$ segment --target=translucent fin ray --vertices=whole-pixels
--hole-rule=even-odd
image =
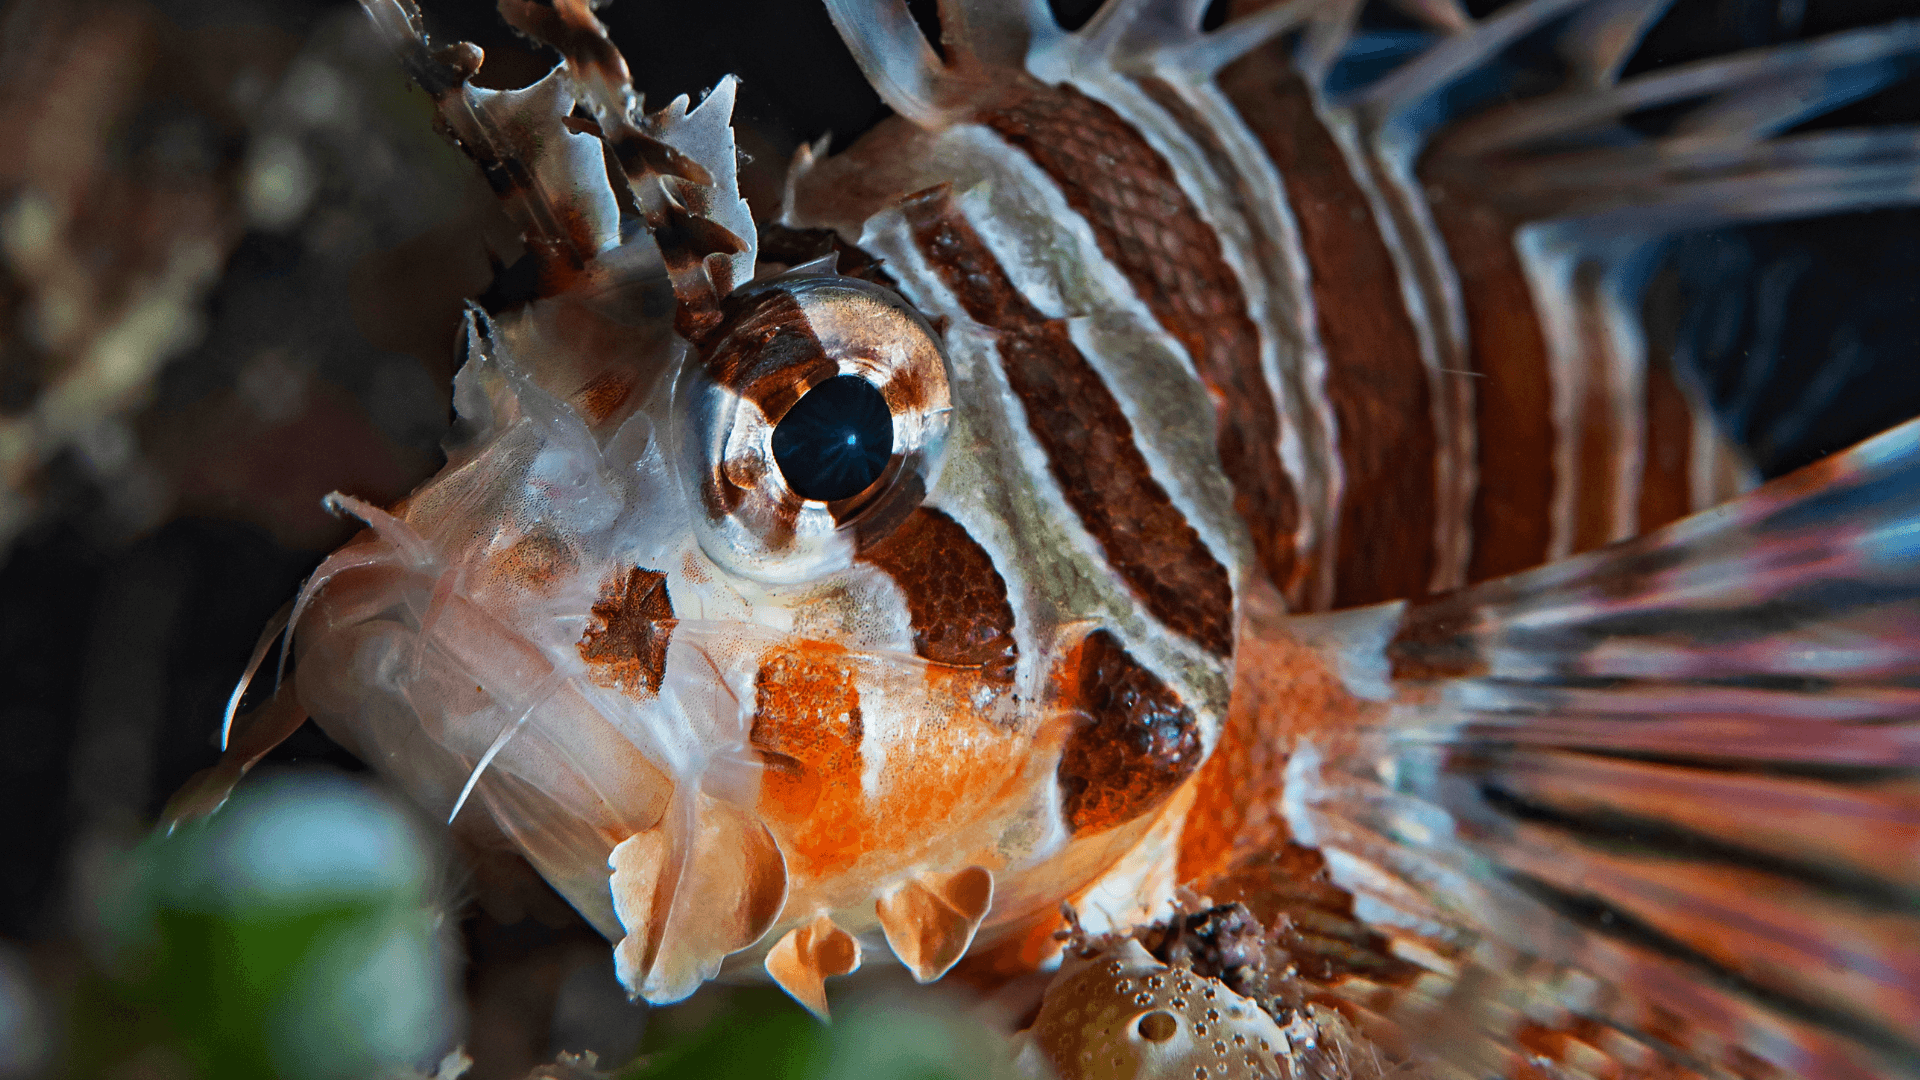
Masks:
[[[233,723],[242,699],[272,646],[288,628],[294,602],[289,601],[277,610],[263,629],[254,649],[226,704],[219,739],[219,747],[223,752],[228,749]]]
[[[181,825],[205,818],[218,810],[245,775],[269,753],[297,730],[309,718],[290,683],[280,687],[271,700],[230,728],[236,737],[224,744],[221,756],[214,765],[195,774],[169,800],[160,817],[162,830],[169,833]]]
[[[1376,124],[1383,124],[1481,65],[1520,38],[1561,17],[1589,0],[1526,0],[1479,22],[1472,33],[1449,37],[1361,93],[1355,104]]]
[[[955,64],[971,64],[991,69],[1019,70],[1033,48],[1043,48],[1062,35],[1045,0],[941,0],[938,8],[943,42]]]
[[[530,248],[543,256],[541,296],[561,291],[605,253],[621,245],[617,205],[600,144],[617,160],[648,228],[661,251],[680,306],[679,328],[691,338],[716,321],[719,299],[752,276],[756,237],[750,213],[738,192],[735,151],[730,124],[733,80],[725,80],[691,113],[684,98],[653,114],[642,114],[625,62],[584,0],[561,0],[553,8],[523,0],[500,0],[500,11],[514,27],[560,51],[564,63],[539,83],[520,91],[487,91],[468,84],[483,58],[478,48],[465,43],[437,50],[426,37],[415,0],[362,0],[371,18],[400,53],[408,71],[434,98],[443,122],[459,146],[479,164],[526,233]],[[594,124],[582,131],[571,115],[577,103],[593,115]]]
[[[1392,6],[1403,14],[1426,26],[1447,34],[1456,34],[1471,31],[1475,21],[1458,0],[1392,0]]]
[[[1754,220],[1778,219],[1909,204],[1920,201],[1920,126],[1860,131],[1817,132],[1758,144],[1714,145],[1691,150],[1658,145],[1559,157],[1489,170],[1500,179],[1499,204],[1524,219],[1579,218],[1603,228],[1626,228],[1653,233]]]
[[[1194,77],[1209,77],[1256,49],[1285,33],[1303,25],[1326,25],[1330,10],[1335,21],[1342,21],[1341,13],[1357,10],[1358,5],[1344,0],[1285,0],[1279,3],[1233,20],[1211,32],[1195,34],[1191,41],[1162,49],[1158,58],[1161,66],[1179,69]]]
[[[1395,1017],[1466,1063],[1488,1046],[1536,1045],[1548,1033],[1594,1040],[1618,1062],[1648,1053],[1705,1075],[1753,1075],[1731,1047],[1791,1076],[1913,1075],[1920,1051],[1920,679],[1920,421],[1914,421],[1722,507],[1634,541],[1428,601],[1346,614],[1322,627],[1347,650],[1378,649],[1346,669],[1391,672],[1386,703],[1357,729],[1310,737],[1287,765],[1286,818],[1299,842],[1316,845],[1366,917],[1452,985],[1446,995],[1398,993]],[[1349,681],[1356,693],[1379,693],[1377,680]]]
[[[502,15],[517,29],[556,49],[600,128],[599,133],[619,166],[663,257],[679,303],[677,325],[683,335],[696,340],[719,321],[718,302],[736,286],[751,279],[757,239],[750,214],[738,191],[736,153],[730,124],[735,80],[725,77],[696,109],[689,111],[684,96],[655,113],[642,113],[626,62],[584,0],[559,0],[552,9],[524,0],[498,0]]]
[[[956,109],[945,63],[934,50],[901,0],[825,0],[831,19],[870,84],[892,110],[923,128],[940,129],[961,118],[963,113]]]
[[[1449,156],[1473,156],[1593,128],[1636,111],[1746,89],[1769,95],[1784,82],[1808,93],[1788,110],[1740,110],[1754,119],[1734,130],[1761,134],[1865,95],[1899,76],[1897,70],[1861,71],[1886,61],[1920,52],[1920,22],[1907,22],[1842,33],[1804,43],[1769,48],[1682,65],[1622,82],[1616,86],[1549,96],[1502,109],[1467,124],[1445,140]],[[1855,77],[1836,80],[1830,77],[1847,71]]]
[[[1612,85],[1650,27],[1672,6],[1674,0],[1605,0],[1573,14],[1560,38],[1559,49],[1572,69],[1571,83],[1596,88]]]

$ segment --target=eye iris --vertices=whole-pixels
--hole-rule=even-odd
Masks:
[[[882,472],[892,451],[893,434],[891,412],[879,391],[859,376],[838,375],[815,386],[787,412],[772,434],[772,448],[777,463],[793,492],[809,500],[832,501],[853,496],[871,484]]]

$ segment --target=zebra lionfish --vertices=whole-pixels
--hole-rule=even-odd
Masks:
[[[1912,130],[1788,130],[1883,85],[1920,46],[1909,21],[1627,77],[1622,66],[1667,0],[1521,0],[1477,21],[1451,0],[1403,0],[1434,42],[1372,83],[1332,90],[1361,0],[1249,2],[1207,31],[1204,0],[1111,0],[1079,31],[1059,29],[1041,0],[940,0],[937,50],[900,0],[826,0],[835,24],[894,116],[838,156],[802,147],[780,206],[749,209],[737,192],[731,83],[648,112],[587,0],[500,0],[507,21],[563,58],[525,90],[477,89],[478,48],[430,45],[412,0],[363,0],[524,232],[523,297],[468,311],[447,469],[391,510],[333,497],[368,529],[321,565],[290,611],[298,669],[270,704],[241,723],[205,803],[308,715],[480,846],[520,855],[614,943],[620,980],[650,1003],[683,999],[708,979],[764,974],[823,1016],[826,980],[887,957],[927,983],[958,965],[979,985],[1053,962],[1063,901],[1091,935],[1164,919],[1178,894],[1231,898],[1290,934],[1300,979],[1368,1032],[1397,1024],[1421,1053],[1475,1075],[1920,1075],[1919,756],[1920,427],[1911,424],[1701,515],[1742,487],[1738,458],[1641,334],[1635,312],[1654,243],[1675,228],[1888,205],[1920,193],[1920,140]],[[1553,83],[1487,90],[1521,43],[1552,56]],[[1655,134],[1622,121],[1652,108],[1672,118]]]

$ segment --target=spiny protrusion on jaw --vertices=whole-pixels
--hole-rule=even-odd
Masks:
[[[965,955],[993,899],[992,873],[976,865],[950,874],[924,873],[893,888],[876,901],[876,910],[890,947],[917,981],[924,984],[937,980]]]
[[[860,942],[823,915],[790,930],[769,950],[764,962],[765,969],[778,985],[821,1020],[830,1019],[823,981],[828,977],[846,975],[858,969],[862,960]]]
[[[613,849],[608,861],[615,913],[626,933],[615,949],[616,975],[629,992],[655,1005],[684,999],[718,973],[723,958],[757,943],[775,923],[786,904],[788,872],[777,844],[755,813],[697,791],[681,790],[659,824],[626,838]]]

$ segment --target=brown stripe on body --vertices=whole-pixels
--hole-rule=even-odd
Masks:
[[[1074,833],[1099,831],[1132,821],[1161,804],[1202,762],[1198,721],[1173,690],[1133,658],[1109,632],[1096,629],[1063,662],[1062,692],[1068,706],[1079,713],[1082,721],[1065,744],[1057,771],[1065,822]]]
[[[1152,615],[1169,628],[1222,657],[1231,651],[1232,596],[1229,576],[1152,475],[1133,439],[1132,429],[1109,388],[1072,341],[1064,321],[1046,318],[1021,294],[974,229],[955,208],[945,186],[905,199],[903,212],[926,259],[974,320],[996,331],[1001,366],[1069,506],[1098,543],[1111,566]]]
[[[1311,277],[1317,331],[1328,358],[1326,389],[1336,420],[1344,475],[1335,568],[1336,608],[1424,594],[1432,577],[1437,507],[1437,441],[1433,426],[1429,381],[1415,325],[1402,297],[1397,270],[1367,200],[1334,139],[1317,116],[1306,83],[1261,51],[1224,69],[1219,84],[1275,164],[1298,226]]]
[[[1467,581],[1477,582],[1539,565],[1547,559],[1552,530],[1555,436],[1548,346],[1514,241],[1514,224],[1475,200],[1463,181],[1443,187],[1432,183],[1427,188],[1434,218],[1460,281],[1473,371],[1483,376],[1473,381],[1479,481],[1472,508],[1473,547]]]
[[[1217,179],[1230,186],[1234,200],[1250,208],[1270,199],[1270,194],[1256,189],[1238,166],[1208,120],[1184,98],[1176,87],[1160,78],[1148,76],[1136,80],[1142,91],[1169,115],[1207,159]],[[1274,278],[1288,274],[1292,263],[1285,253],[1280,240],[1270,233],[1261,214],[1249,212],[1242,215],[1251,254],[1269,289],[1277,289]],[[1307,556],[1299,552],[1293,574],[1302,587],[1287,597],[1297,607],[1313,592],[1311,583],[1322,578],[1318,567],[1307,563]],[[1303,441],[1314,442],[1325,439],[1325,431],[1308,415],[1307,423],[1314,426],[1314,432],[1303,432]],[[1333,551],[1314,552],[1311,559],[1317,564],[1335,556]],[[1281,394],[1305,392],[1296,385],[1283,390]]]
[[[1690,470],[1694,424],[1692,410],[1668,364],[1656,361],[1649,364],[1646,379],[1646,436],[1638,508],[1637,531],[1645,534],[1690,514],[1692,506]]]
[[[935,663],[977,668],[987,680],[1004,685],[1012,681],[1019,651],[1013,635],[1014,614],[1008,601],[1006,586],[988,554],[957,521],[936,509],[920,507],[883,540],[864,550],[859,557],[885,571],[906,594],[916,654]]]
[[[1114,110],[1070,87],[1029,83],[1014,103],[984,116],[980,120],[1026,154],[1059,185],[1069,205],[1087,221],[1103,253],[1121,270],[1162,327],[1185,347],[1215,402],[1220,463],[1235,492],[1236,510],[1249,527],[1260,564],[1283,590],[1291,589],[1296,575],[1295,538],[1299,517],[1296,495],[1278,457],[1279,420],[1273,394],[1261,371],[1259,330],[1250,317],[1240,282],[1223,258],[1218,238],[1178,185],[1171,166]]]

